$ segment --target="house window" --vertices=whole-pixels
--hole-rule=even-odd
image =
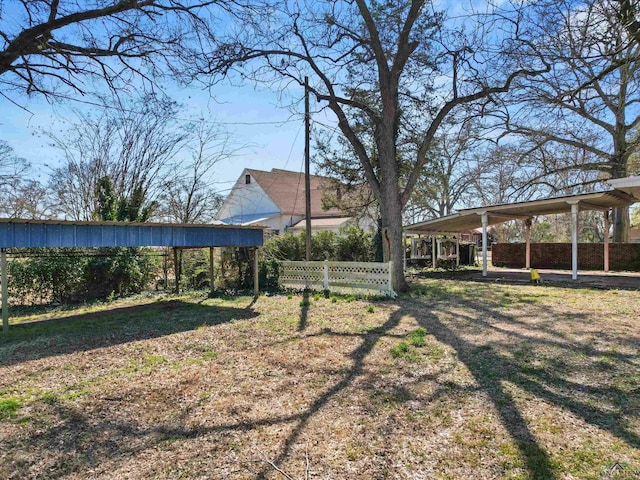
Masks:
[[[250,184],[251,182],[251,178],[250,174],[246,174],[245,177],[245,182],[246,184]]]

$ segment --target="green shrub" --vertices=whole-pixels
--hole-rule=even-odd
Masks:
[[[145,255],[147,249],[135,248],[106,248],[102,249],[33,249],[24,252],[24,258],[14,259],[8,267],[12,280],[9,284],[11,295],[23,304],[50,302],[77,303],[89,299],[105,299],[117,296],[125,296],[143,291],[150,283],[157,271],[157,266],[154,258]]]
[[[186,288],[193,289],[206,289],[210,288],[210,274],[208,249],[189,249],[180,251],[181,265],[181,282]]]
[[[356,225],[347,225],[341,229],[339,234],[336,237],[336,260],[341,261],[372,262],[375,258],[375,249],[373,241],[373,234],[366,232]]]
[[[278,290],[279,266],[277,261],[273,259],[266,259],[264,258],[259,260],[259,280],[261,289],[266,290]]]
[[[281,235],[276,236],[270,239],[266,244],[264,250],[264,256],[269,259],[299,261],[304,260],[306,255],[306,244],[304,234],[295,234],[292,232],[288,232]]]
[[[89,257],[83,273],[86,290],[85,298],[96,299],[105,299],[111,296],[121,297],[142,292],[151,282],[158,270],[158,266],[151,257],[145,255],[144,249],[128,247],[126,248],[115,248],[99,249],[98,253],[105,256]]]
[[[320,231],[311,236],[311,256],[312,260],[320,261],[323,260],[332,260],[336,258],[337,234],[330,231]],[[305,244],[305,252],[306,250],[306,242]]]
[[[53,301],[65,303],[79,301],[86,295],[87,287],[84,282],[83,276],[87,263],[87,257],[76,256],[82,252],[77,249],[35,249],[24,253],[32,256],[25,258],[17,258],[9,263],[9,273],[11,277],[9,284],[10,294],[21,303],[39,303]]]
[[[374,261],[375,251],[372,234],[364,231],[356,225],[349,225],[342,228],[339,234],[328,231],[316,232],[311,238],[311,260],[316,261],[328,260],[333,261]],[[264,256],[268,259],[298,261],[303,261],[306,257],[306,242],[304,233],[298,234],[288,232],[274,237],[267,242],[264,249]]]

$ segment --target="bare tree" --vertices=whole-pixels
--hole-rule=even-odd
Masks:
[[[168,167],[181,149],[185,147],[188,135],[174,119],[179,106],[170,100],[152,95],[147,95],[139,100],[113,108],[107,107],[97,116],[86,113],[78,113],[78,119],[64,137],[51,136],[54,144],[64,154],[64,164],[52,172],[50,186],[55,198],[59,214],[74,220],[88,220],[93,218],[97,208],[97,189],[99,180],[108,176],[113,187],[115,197],[132,200],[135,195],[143,197],[138,201],[141,209],[147,208],[157,200],[170,173]]]
[[[5,141],[0,140],[0,188],[6,188],[22,178],[28,170],[30,166],[28,162],[24,159],[15,155],[13,148]]]
[[[337,118],[338,128],[351,145],[368,183],[380,205],[385,257],[394,261],[393,283],[400,292],[408,287],[403,274],[402,212],[424,168],[442,122],[454,111],[507,91],[520,78],[548,68],[531,55],[531,36],[522,23],[524,17],[507,5],[497,16],[492,14],[471,16],[445,30],[444,16],[425,0],[400,2],[332,1],[279,2],[265,0],[252,2],[252,11],[235,13],[242,23],[215,38],[217,49],[194,66],[194,75],[237,72],[255,81],[274,83],[283,90],[291,84],[304,85],[304,76],[310,76],[311,91]],[[418,136],[414,142],[415,148],[411,157],[398,157],[398,147],[409,134]],[[506,50],[520,53],[525,62],[502,56]],[[367,118],[364,135],[358,129],[358,119]],[[420,111],[419,123],[408,117]],[[373,139],[373,155],[366,139]],[[500,35],[487,35],[492,28]]]
[[[405,216],[411,215],[411,221],[420,221],[431,218],[436,218],[452,214],[467,199],[469,190],[478,182],[479,177],[491,168],[492,161],[485,157],[486,149],[482,149],[482,140],[478,138],[476,128],[472,126],[471,122],[459,124],[450,120],[447,125],[437,137],[424,169],[407,204]],[[477,206],[477,199],[471,203]]]
[[[47,189],[38,181],[33,179],[23,178],[10,186],[4,190],[5,195],[0,210],[0,216],[10,218],[33,219],[47,219],[51,217],[52,213],[50,207]]]
[[[530,180],[551,185],[556,181],[558,174],[572,173],[576,176],[573,183],[575,188],[582,182],[589,184],[600,182],[607,178],[617,178],[629,175],[630,159],[640,146],[638,131],[640,116],[637,107],[640,97],[640,44],[630,41],[625,27],[611,10],[613,4],[594,0],[576,2],[538,2],[541,35],[536,40],[539,48],[553,67],[550,71],[538,76],[517,92],[505,110],[505,119],[508,132],[522,137],[529,143],[524,156],[527,166],[536,168]],[[628,209],[622,207],[614,212],[614,241],[626,241],[628,226]],[[587,171],[590,175],[576,175]]]
[[[215,188],[215,173],[220,161],[231,157],[237,153],[241,147],[234,145],[230,134],[217,126],[207,124],[203,119],[188,126],[189,142],[186,148],[189,157],[173,167],[174,174],[167,179],[163,193],[159,197],[160,207],[158,212],[162,217],[174,222],[183,223],[206,223],[213,220],[222,202],[222,198]]]
[[[164,71],[172,71],[180,56],[191,51],[188,45],[197,40],[192,34],[195,25],[214,13],[213,6],[222,7],[225,2],[215,1],[143,0],[97,0],[90,2],[71,0],[29,0],[3,3],[0,13],[0,94],[7,95],[2,91],[15,90],[43,94],[47,96],[58,94],[61,86],[64,90],[84,94],[88,78],[102,78],[113,90],[135,78],[153,82],[153,77]]]
[[[42,218],[47,216],[47,209],[45,189],[41,186],[39,182],[29,177],[31,170],[29,163],[24,159],[15,155],[13,148],[5,141],[0,141],[0,189],[2,193],[2,202],[0,202],[0,216],[12,218]]]
[[[640,45],[640,3],[636,0],[615,0],[614,7],[615,14],[618,20],[627,31],[631,40]]]

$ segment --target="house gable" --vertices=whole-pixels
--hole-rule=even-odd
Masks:
[[[245,169],[227,197],[218,214],[217,219],[225,223],[239,224],[240,223],[249,223],[262,218],[267,218],[282,214],[281,211],[268,194],[256,180],[249,170]]]
[[[217,219],[225,223],[234,224],[258,224],[267,226],[274,230],[283,232],[299,222],[305,217],[305,181],[303,173],[279,169],[268,171],[245,169],[235,184],[220,210]],[[324,209],[322,205],[323,195],[333,187],[331,179],[316,175],[310,175],[311,217],[322,222],[324,226],[313,230],[329,229],[324,223],[337,224],[336,231],[339,227],[341,220],[351,216],[337,208]],[[370,230],[368,222],[363,228]]]
[[[282,213],[288,215],[305,215],[305,199],[306,191],[303,173],[279,169],[273,169],[269,172],[257,170],[247,169],[248,173],[256,180]],[[326,210],[322,208],[322,197],[329,184],[329,179],[325,177],[310,174],[311,217],[344,216],[343,212],[335,208]]]

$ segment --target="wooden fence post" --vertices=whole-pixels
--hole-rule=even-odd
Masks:
[[[389,270],[388,275],[388,291],[391,292],[393,291],[393,261],[389,261],[388,266]]]

